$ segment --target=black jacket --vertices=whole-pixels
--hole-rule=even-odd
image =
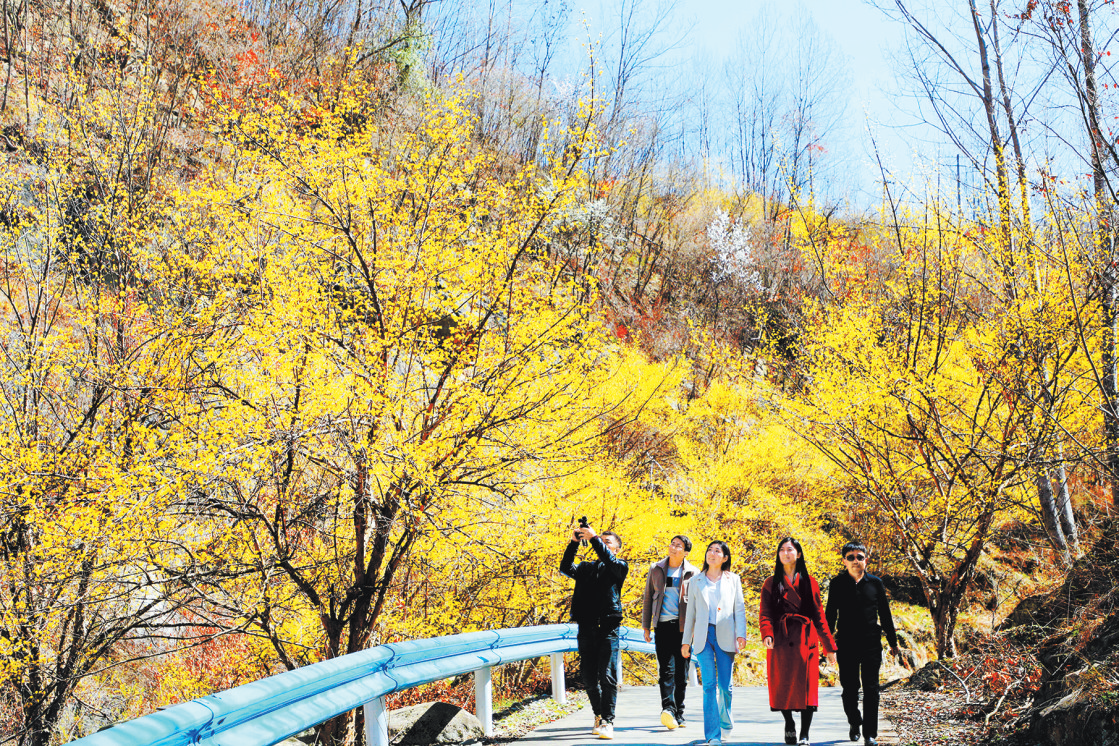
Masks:
[[[825,615],[828,623],[834,633],[841,651],[845,644],[872,644],[877,648],[881,643],[881,633],[885,632],[890,648],[897,647],[897,637],[884,585],[879,577],[866,573],[858,584],[848,572],[842,572],[830,581]]]
[[[628,573],[628,564],[614,555],[605,545],[600,537],[596,536],[589,541],[599,559],[593,562],[585,561],[574,564],[575,555],[580,545],[574,541],[569,543],[560,562],[560,572],[576,580],[571,607],[571,618],[575,623],[592,622],[601,619],[621,619],[623,615],[621,600],[621,589]]]

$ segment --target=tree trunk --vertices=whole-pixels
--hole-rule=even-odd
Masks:
[[[40,698],[32,702],[30,707],[26,707],[26,698],[24,712],[24,727],[19,736],[19,746],[51,746],[60,716],[62,703],[67,699],[72,687],[67,687],[64,694],[58,691],[49,693],[40,691],[36,692]],[[25,693],[21,693],[22,697],[35,696]]]
[[[355,543],[355,555],[352,568],[353,580],[346,594],[348,602],[339,605],[338,616],[322,615],[321,620],[326,637],[325,659],[330,659],[366,649],[396,571],[407,555],[416,535],[413,530],[405,530],[392,548],[389,533],[399,507],[399,487],[394,497],[377,504],[369,498],[368,471],[363,459],[358,458],[356,462],[352,519]],[[364,743],[364,711],[360,709],[347,712],[317,726],[318,743],[322,746],[341,746]]]
[[[1063,522],[1058,514],[1058,507],[1053,495],[1052,483],[1047,469],[1041,468],[1035,478],[1039,504],[1047,534],[1051,545],[1061,556],[1066,567],[1071,564],[1071,559],[1068,545],[1063,528]]]
[[[1082,102],[1085,111],[1091,148],[1090,159],[1093,175],[1093,193],[1096,211],[1096,260],[1100,268],[1101,296],[1104,324],[1102,346],[1102,405],[1105,439],[1105,459],[1114,505],[1119,506],[1119,371],[1117,367],[1117,343],[1119,339],[1119,324],[1116,269],[1113,256],[1113,230],[1104,161],[1105,144],[1102,132],[1096,73],[1096,58],[1090,23],[1088,0],[1077,0],[1081,38],[1080,52],[1084,73],[1084,87]]]
[[[20,746],[51,746],[51,739],[49,730],[40,727],[36,727],[26,731],[22,734],[19,742]]]
[[[316,726],[316,743],[320,746],[348,746],[350,734],[350,724],[353,712],[346,712]],[[324,659],[333,659],[339,657],[342,653],[342,633],[344,626],[336,620],[322,618],[326,634],[327,642]]]
[[[1058,488],[1056,498],[1056,508],[1071,557],[1075,559],[1081,556],[1078,532],[1068,487],[1067,473],[1063,460],[1063,448],[1057,445],[1058,465],[1054,470],[1054,475]]]
[[[365,722],[365,708],[361,707],[354,711],[354,733],[353,742],[354,746],[368,746],[366,741]]]
[[[994,520],[995,512],[989,509],[978,517],[975,534],[964,556],[959,559],[951,573],[937,572],[929,562],[911,554],[909,558],[917,570],[933,622],[938,656],[942,658],[954,657],[956,653],[954,634],[960,608],[969,585],[974,577],[978,562],[986,543],[986,537]]]
[[[316,743],[320,746],[347,746],[350,742],[350,725],[354,715],[353,711],[349,711],[320,724],[316,729]]]
[[[939,659],[956,657],[957,652],[954,637],[954,632],[958,617],[958,610],[952,601],[945,600],[935,608],[929,609],[933,619],[936,650]]]
[[[31,663],[27,668],[27,677],[25,683],[17,685],[16,689],[22,702],[23,727],[19,734],[18,746],[51,746],[51,734],[57,722],[57,709],[53,712],[47,701],[48,694],[44,690],[44,682],[51,678],[49,672],[44,671],[38,663]]]
[[[991,33],[1003,109],[1006,117],[1010,141],[1013,147],[1016,168],[1015,173],[1018,186],[1022,236],[1021,243],[1025,249],[1037,305],[1041,306],[1042,286],[1033,237],[1026,163],[1021,146],[1013,107],[1005,74],[999,36],[997,0],[991,0]],[[1037,476],[1038,495],[1047,530],[1055,549],[1062,554],[1066,565],[1071,564],[1071,559],[1079,555],[1078,534],[1069,499],[1066,472],[1063,462],[1063,449],[1057,444],[1058,467],[1051,473],[1044,471]],[[1042,388],[1046,403],[1053,405],[1048,361],[1043,359],[1040,367]],[[1058,483],[1058,496],[1054,502],[1052,486],[1053,479]],[[1067,507],[1067,515],[1063,511]]]
[[[1102,363],[1103,413],[1107,475],[1111,488],[1113,505],[1119,508],[1119,410],[1119,371],[1117,367],[1117,341],[1119,337],[1119,323],[1116,270],[1111,259],[1110,241],[1101,236],[1100,243],[1104,245],[1100,260],[1104,266],[1101,273],[1102,285],[1103,313],[1105,324],[1103,338]]]
[[[417,77],[423,74],[416,69],[420,63],[419,56],[423,42],[423,13],[424,7],[428,0],[411,0],[403,5],[405,14],[404,41],[402,45],[398,72],[397,85],[400,89],[405,91],[415,87]]]
[[[982,74],[982,90],[980,97],[984,107],[995,165],[996,186],[998,202],[999,226],[998,235],[999,241],[997,261],[1007,269],[1012,268],[1014,254],[1012,224],[1012,212],[1009,175],[1004,142],[999,130],[997,115],[998,105],[995,98],[991,76],[991,69],[986,40],[983,31],[983,26],[974,0],[970,0],[970,8],[980,59]],[[1006,282],[1007,300],[1014,299],[1018,293],[1008,278]],[[997,16],[992,20],[992,24],[998,24]]]

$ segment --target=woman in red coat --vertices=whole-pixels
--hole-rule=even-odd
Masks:
[[[818,706],[819,648],[821,644],[827,652],[829,660],[834,662],[836,643],[825,619],[817,581],[808,574],[801,546],[794,538],[786,537],[779,542],[773,577],[766,579],[761,594],[759,620],[760,631],[767,651],[767,674],[771,711],[782,711],[785,721],[785,743],[807,746],[812,717]],[[796,741],[796,729],[792,714],[794,710],[801,712],[800,741]]]

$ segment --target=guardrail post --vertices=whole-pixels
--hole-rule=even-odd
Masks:
[[[379,697],[364,705],[366,746],[389,746],[390,742],[388,732],[387,711],[385,710],[383,697]]]
[[[622,655],[622,651],[619,649],[616,656],[616,676],[618,689],[622,687],[624,682],[623,676]]]
[[[567,703],[566,691],[564,660],[564,653],[552,653],[550,657],[551,663],[551,683],[553,700],[562,705]]]
[[[493,736],[492,688],[491,667],[485,667],[474,671],[476,716],[481,723],[484,735],[488,737]]]
[[[698,686],[697,667],[694,661],[694,657],[689,659],[686,664],[688,668],[688,683],[693,686]]]

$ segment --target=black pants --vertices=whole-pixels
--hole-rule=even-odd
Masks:
[[[682,636],[678,619],[657,624],[654,641],[658,663],[659,681],[662,709],[671,713],[678,719],[683,717],[686,686],[688,660],[681,656]]]
[[[619,653],[619,637],[620,619],[601,619],[594,622],[580,622],[578,626],[577,641],[581,667],[581,672],[593,713],[601,717],[604,722],[613,722],[617,695],[617,661]]]
[[[838,641],[837,659],[844,711],[851,726],[860,726],[864,737],[877,737],[877,732],[879,701],[879,672],[882,660],[881,640],[867,640],[861,643]],[[863,708],[861,714],[859,708],[859,695],[860,683],[863,690]]]

